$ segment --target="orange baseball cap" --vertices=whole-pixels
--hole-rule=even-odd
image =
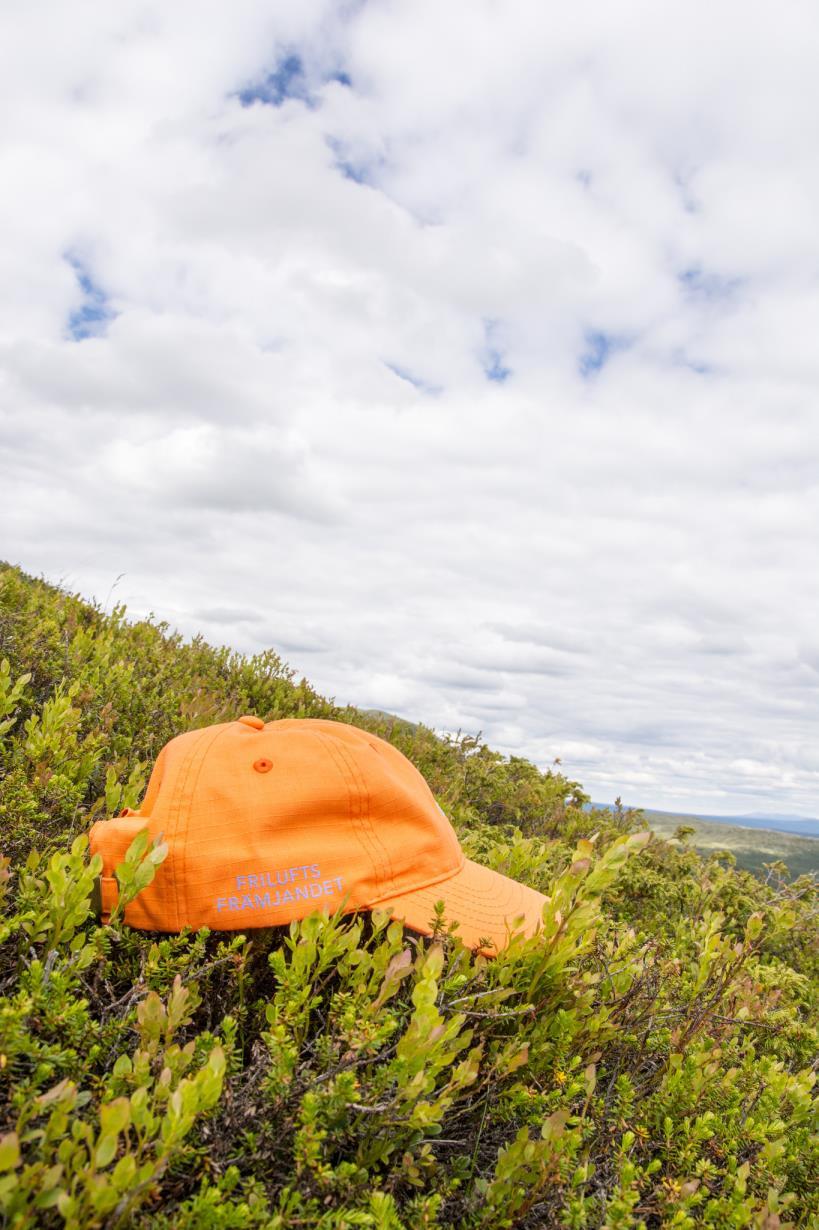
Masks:
[[[235,931],[285,924],[318,910],[350,912],[380,908],[423,934],[431,934],[435,902],[444,900],[446,922],[459,921],[458,935],[467,946],[489,952],[504,948],[513,929],[531,935],[541,927],[544,895],[465,857],[454,831],[419,771],[390,743],[344,722],[310,719],[263,720],[249,716],[185,733],[171,740],[159,753],[141,808],[92,825],[90,851],[102,855],[101,895],[103,920],[107,922],[118,898],[114,870],[136,835],[147,827],[152,838],[161,834],[169,850],[153,881],[124,909],[125,922],[136,928],[176,933],[185,927]]]

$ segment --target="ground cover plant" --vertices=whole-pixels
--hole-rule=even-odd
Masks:
[[[561,774],[497,755],[477,737],[439,738],[423,727],[335,705],[293,674],[273,651],[249,658],[180,637],[153,620],[135,622],[0,565],[0,897],[0,1209],[5,1227],[315,1228],[528,1227],[811,1227],[819,1218],[816,1076],[818,963],[816,885],[772,865],[759,877],[648,834],[633,811],[588,811],[582,787]],[[470,855],[547,893],[543,934],[488,960],[466,951],[442,915],[432,938],[415,936],[384,916],[314,917],[284,930],[158,936],[97,924],[92,908],[95,867],[85,835],[93,819],[138,804],[155,754],[177,732],[249,712],[265,717],[319,716],[354,722],[392,740],[423,772]],[[162,854],[142,842],[120,873],[123,892],[137,892]]]

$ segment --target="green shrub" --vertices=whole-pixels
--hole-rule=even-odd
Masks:
[[[0,813],[6,857],[0,863],[0,1207],[7,1227],[150,1227],[198,1230],[469,1227],[813,1227],[819,1217],[817,1105],[817,890],[810,879],[789,881],[774,867],[765,880],[640,832],[640,813],[591,811],[579,784],[515,758],[503,758],[472,736],[441,739],[421,726],[333,705],[271,653],[249,658],[182,638],[151,620],[129,623],[121,607],[110,614],[8,567],[0,569]],[[549,896],[540,937],[514,940],[494,961],[467,951],[440,910],[432,939],[416,936],[381,913],[348,918],[315,915],[286,929],[159,936],[97,923],[91,904],[98,865],[88,858],[86,831],[94,818],[137,803],[156,752],[176,732],[250,711],[265,717],[320,716],[354,722],[392,740],[425,774],[470,856],[537,887]],[[118,870],[121,903],[143,889],[166,852],[141,837]]]

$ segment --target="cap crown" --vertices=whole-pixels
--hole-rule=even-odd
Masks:
[[[109,914],[117,894],[113,871],[136,833],[147,826],[153,837],[161,833],[170,850],[153,883],[126,908],[129,925],[168,931],[204,926],[227,930],[277,925],[320,908],[364,909],[455,875],[465,862],[457,837],[418,770],[392,744],[347,723],[310,719],[287,719],[264,724],[249,718],[189,732],[169,741],[158,758],[140,811],[94,825],[90,844],[103,854],[103,912]]]

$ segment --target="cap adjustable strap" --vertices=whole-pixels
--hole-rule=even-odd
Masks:
[[[109,922],[112,913],[116,907],[119,898],[118,883],[114,875],[101,875],[100,880],[101,902],[101,920],[104,924]]]

